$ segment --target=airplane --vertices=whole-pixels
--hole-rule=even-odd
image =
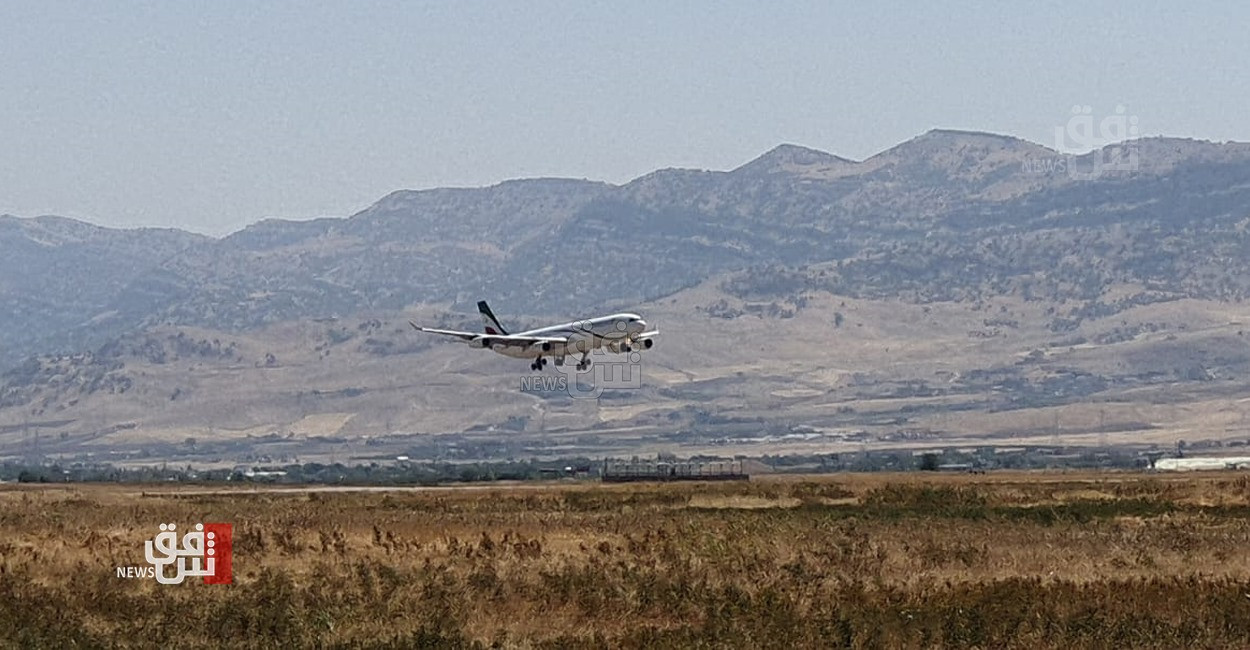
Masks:
[[[628,353],[653,347],[658,330],[648,330],[646,321],[634,313],[618,313],[510,334],[499,322],[485,301],[478,301],[477,306],[484,324],[484,332],[473,332],[427,328],[408,321],[417,331],[459,338],[473,348],[490,349],[500,354],[516,358],[534,359],[530,367],[534,372],[543,369],[551,357],[559,367],[564,364],[566,355],[582,354],[576,369],[582,371],[590,367],[589,353],[594,349],[605,348],[615,353]]]

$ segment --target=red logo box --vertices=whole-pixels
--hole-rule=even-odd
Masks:
[[[232,584],[232,523],[205,523],[204,527],[205,539],[205,567],[210,559],[214,561],[214,569],[212,574],[203,578],[204,584]]]

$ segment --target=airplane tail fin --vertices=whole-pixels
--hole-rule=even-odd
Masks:
[[[485,301],[478,301],[478,308],[482,318],[486,334],[507,335],[508,333],[501,325]]]

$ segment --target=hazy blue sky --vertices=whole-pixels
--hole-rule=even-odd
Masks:
[[[798,143],[859,160],[937,126],[1014,134],[1051,147],[1073,104],[1090,105],[1098,116],[1125,105],[1144,135],[1163,134],[1217,140],[1250,140],[1249,4],[976,3],[678,2],[266,2],[244,1],[65,2],[0,0],[0,213],[68,215],[111,226],[176,226],[219,235],[265,217],[347,216],[395,189],[486,185],[517,177],[564,176],[622,182],[661,167],[733,168],[781,142]]]

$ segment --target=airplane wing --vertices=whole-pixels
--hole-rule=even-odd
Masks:
[[[552,346],[563,345],[569,341],[566,337],[544,337],[509,335],[498,335],[452,330],[446,330],[422,327],[410,321],[410,325],[417,330],[423,332],[456,337],[467,342],[481,339],[488,340],[493,345],[499,344],[520,347],[548,344]]]
[[[418,331],[436,334],[456,337],[466,341],[470,341],[482,335],[480,333],[451,330],[445,330],[432,328],[428,328],[420,326],[409,320],[409,324]]]
[[[628,338],[617,338],[605,339],[605,344],[610,351],[616,353],[620,353],[637,349],[639,351],[651,349],[654,345],[654,339],[658,337],[659,333],[658,329],[648,331],[639,333]]]
[[[501,344],[510,346],[527,347],[546,344],[553,347],[557,345],[565,345],[569,342],[567,337],[541,337],[509,335],[504,336],[492,335],[478,335],[488,340],[493,344]]]

